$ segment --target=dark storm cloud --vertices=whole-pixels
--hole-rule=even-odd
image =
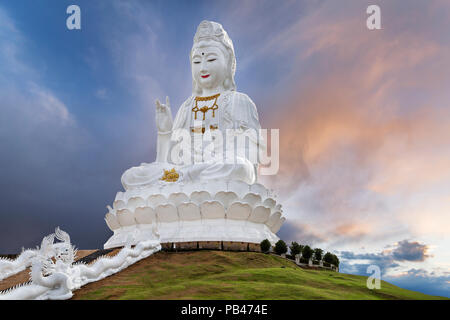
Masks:
[[[300,222],[296,220],[292,219],[285,221],[277,235],[286,242],[289,243],[295,241],[301,244],[313,246],[318,243],[324,242],[326,239],[322,238],[321,236],[316,234],[309,228],[307,224]]]
[[[417,242],[408,242],[407,239],[399,242],[397,247],[392,253],[393,258],[398,261],[423,261],[430,256],[427,254],[428,246]]]
[[[343,251],[339,252],[339,257],[343,262],[341,269],[343,272],[354,273],[364,275],[366,274],[367,267],[370,265],[376,265],[380,267],[382,274],[386,274],[389,270],[399,266],[398,262],[411,261],[418,262],[422,262],[431,256],[427,254],[428,246],[425,244],[421,244],[418,242],[403,240],[391,246],[393,248],[377,253],[356,253],[349,251]],[[367,263],[355,263],[351,260],[367,260]]]

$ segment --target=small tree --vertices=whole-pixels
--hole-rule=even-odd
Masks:
[[[292,256],[294,256],[301,253],[302,249],[302,246],[300,245],[296,242],[292,242],[291,246],[290,247],[290,251]]]
[[[267,253],[270,249],[271,248],[271,244],[269,240],[268,239],[264,239],[260,244],[261,251],[264,253]]]
[[[315,248],[314,251],[314,256],[315,260],[321,261],[320,260],[322,259],[323,251],[323,250],[319,248]]]
[[[303,248],[302,253],[302,257],[307,260],[308,260],[312,257],[313,253],[313,250],[307,245]]]
[[[279,255],[283,254],[287,252],[287,247],[286,243],[282,240],[279,240],[275,245],[275,253],[279,254]]]
[[[339,264],[340,262],[337,256],[333,254],[332,257],[333,255],[333,262],[332,262],[335,266],[339,267]]]
[[[334,258],[333,259],[333,254],[329,253],[331,252],[326,252],[326,253],[323,258],[324,261],[328,263],[333,264]]]

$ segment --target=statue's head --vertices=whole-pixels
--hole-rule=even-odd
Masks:
[[[202,94],[203,88],[213,89],[221,86],[226,90],[235,90],[236,86],[234,80],[234,76],[236,68],[236,61],[233,44],[227,33],[223,28],[221,24],[205,20],[201,22],[194,37],[194,41],[190,57],[192,71],[193,87],[193,92],[196,96]]]

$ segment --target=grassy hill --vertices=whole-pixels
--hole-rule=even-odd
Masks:
[[[194,251],[190,252],[159,252],[133,265],[119,273],[97,282],[89,284],[74,292],[74,299],[436,299],[440,298],[400,288],[383,281],[379,290],[369,290],[366,286],[366,277],[339,273],[328,271],[309,270],[300,268],[293,263],[277,256],[251,252],[203,251]]]

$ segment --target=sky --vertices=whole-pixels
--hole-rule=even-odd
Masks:
[[[275,1],[170,1],[1,0],[0,8],[0,253],[13,253],[39,245],[41,239],[59,226],[70,234],[72,242],[80,249],[100,248],[112,234],[103,219],[117,192],[123,190],[119,179],[125,170],[140,163],[154,161],[156,145],[155,111],[154,100],[170,96],[173,115],[192,90],[189,54],[197,25],[204,19],[220,22],[233,40],[237,61],[236,82],[238,91],[248,94],[257,106],[262,127],[280,129],[280,169],[277,175],[260,177],[260,181],[277,191],[287,220],[277,234],[287,242],[294,241],[336,253],[341,259],[341,272],[366,275],[368,265],[379,265],[384,280],[408,289],[450,297],[450,92],[450,5],[446,0],[376,1],[345,0]],[[72,3],[81,7],[81,30],[68,30],[66,9]],[[381,10],[381,30],[368,30],[366,7],[378,4]]]

